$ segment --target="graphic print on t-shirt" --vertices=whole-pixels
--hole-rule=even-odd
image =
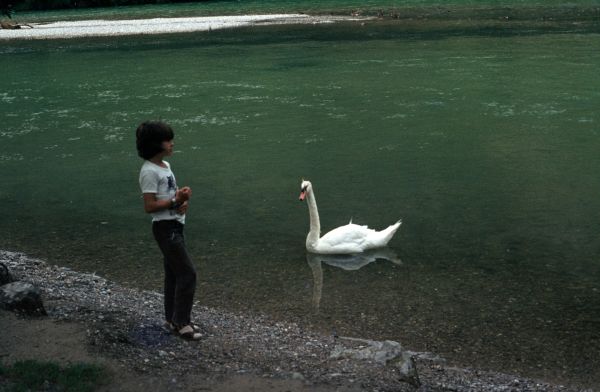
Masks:
[[[175,190],[177,189],[175,179],[173,175],[171,175],[167,177],[168,184],[167,185],[168,191]]]

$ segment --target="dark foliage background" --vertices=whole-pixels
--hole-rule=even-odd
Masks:
[[[96,7],[105,7],[127,5],[150,4],[172,3],[195,2],[199,2],[201,1],[185,0],[0,0],[0,9],[5,10],[11,8],[16,11],[29,10],[41,10],[60,9],[73,8]]]

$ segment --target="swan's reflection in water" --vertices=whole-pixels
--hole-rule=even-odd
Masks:
[[[402,261],[392,249],[385,247],[386,248],[372,249],[361,253],[353,254],[318,254],[307,252],[306,256],[307,262],[312,271],[314,284],[313,285],[313,291],[312,304],[315,312],[319,311],[323,285],[323,278],[322,263],[335,267],[350,271],[355,271],[379,259],[388,260],[397,265],[401,265]]]

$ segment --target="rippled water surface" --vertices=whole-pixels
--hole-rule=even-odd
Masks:
[[[135,154],[134,129],[141,120],[162,118],[175,126],[177,151],[170,161],[181,185],[191,185],[194,195],[186,226],[188,245],[199,270],[198,300],[209,306],[265,312],[276,318],[298,321],[328,333],[400,341],[410,349],[433,351],[453,362],[587,386],[599,386],[600,327],[600,102],[598,34],[474,34],[468,35],[408,34],[367,24],[345,26],[275,27],[155,37],[7,43],[0,48],[0,165],[3,223],[0,227],[0,248],[24,251],[84,271],[94,271],[124,283],[157,290],[161,287],[161,264],[136,182],[141,161]],[[324,231],[352,220],[379,229],[401,218],[405,222],[389,246],[401,261],[337,260],[308,258],[303,245],[308,228],[308,209],[297,198],[301,177],[313,181]]]

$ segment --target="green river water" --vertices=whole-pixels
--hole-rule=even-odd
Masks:
[[[180,183],[195,190],[186,225],[187,242],[199,272],[198,300],[207,306],[264,313],[278,319],[295,321],[329,334],[396,340],[414,351],[432,351],[455,363],[589,387],[600,387],[600,81],[600,37],[596,25],[553,28],[479,29],[471,23],[446,30],[435,24],[419,26],[390,20],[357,24],[265,27],[178,35],[38,41],[3,41],[0,47],[0,203],[3,214],[0,248],[20,251],[82,271],[95,272],[130,286],[161,290],[162,266],[141,201],[137,179],[141,161],[135,153],[134,129],[144,119],[163,119],[175,127],[175,154],[169,159]],[[402,218],[404,224],[389,245],[403,263],[380,260],[349,271],[334,263],[307,258],[304,243],[308,227],[307,206],[297,200],[302,177],[313,181],[324,231],[352,221],[380,229]],[[68,18],[74,13],[23,14],[41,20]],[[154,7],[150,11],[163,14],[167,8]],[[130,15],[148,15],[133,7]],[[202,14],[206,9],[187,5]]]

